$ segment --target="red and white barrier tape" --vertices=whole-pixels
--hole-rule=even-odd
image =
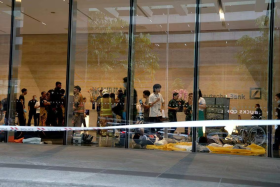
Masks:
[[[115,126],[97,127],[64,127],[42,126],[37,126],[39,127],[31,126],[0,126],[0,131],[93,131],[97,130],[116,129],[124,129],[147,128],[159,128],[182,127],[223,127],[232,125],[237,126],[263,126],[280,125],[280,120],[212,120],[208,121],[192,121],[172,122],[156,123],[146,124],[124,125]]]

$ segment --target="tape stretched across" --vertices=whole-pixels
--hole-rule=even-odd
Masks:
[[[240,126],[263,126],[280,125],[280,120],[212,120],[208,121],[193,121],[171,122],[156,123],[146,124],[124,125],[117,126],[97,127],[85,127],[87,128],[81,127],[56,127],[50,126],[52,127],[41,126],[37,127],[31,126],[0,126],[0,131],[79,131],[77,130],[88,131],[100,130],[111,129],[125,129],[146,128],[160,128],[181,127],[223,127],[231,125]]]

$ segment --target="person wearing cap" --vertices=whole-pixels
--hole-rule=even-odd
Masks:
[[[172,122],[177,122],[177,112],[179,108],[177,100],[178,100],[179,96],[179,94],[175,92],[174,94],[173,92],[173,96],[172,100],[169,101],[168,108],[168,113],[169,121]]]
[[[113,117],[112,106],[115,101],[114,102],[114,98],[111,98],[109,93],[107,89],[104,89],[102,92],[102,96],[97,103],[100,109],[100,126],[103,127],[107,126],[107,123],[111,121],[112,121]],[[101,130],[101,136],[107,136],[107,130]]]

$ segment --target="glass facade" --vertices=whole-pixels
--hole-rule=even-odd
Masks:
[[[23,137],[40,137],[43,142],[55,144],[80,144],[82,140],[85,145],[93,145],[104,147],[141,148],[180,151],[190,151],[250,155],[258,155],[279,157],[279,127],[261,123],[264,120],[279,119],[280,93],[278,80],[279,62],[279,29],[278,0],[261,1],[257,0],[160,0],[156,1],[138,0],[53,0],[49,1],[19,0],[1,0],[0,6],[1,10],[0,42],[1,66],[0,94],[1,98],[1,124],[27,126],[100,127],[143,124],[157,124],[159,127],[127,129],[119,129],[78,132],[48,132],[43,133],[25,132],[9,132],[6,141],[13,142]],[[180,125],[187,121],[205,121],[196,127],[184,127]],[[233,124],[228,120],[254,120],[256,126],[246,126],[246,122]],[[209,125],[212,120],[224,121],[225,125],[217,126]],[[175,124],[179,127],[166,127],[166,124]]]

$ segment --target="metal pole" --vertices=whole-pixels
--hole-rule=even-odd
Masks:
[[[9,102],[11,102],[12,84],[13,64],[13,58],[14,40],[15,31],[14,20],[14,16],[15,4],[15,0],[12,0],[11,13],[11,23],[10,40],[10,47],[9,62],[8,79],[8,85],[7,102],[7,108],[6,113],[8,113],[4,116],[8,116],[8,122],[10,117],[9,115],[11,103]],[[8,140],[8,132],[9,131],[5,132],[5,141],[7,144]],[[4,125],[8,125],[10,124],[6,124]]]
[[[135,17],[137,0],[130,0],[130,15],[129,32],[129,36],[128,63],[127,81],[126,94],[127,101],[126,104],[126,117],[125,124],[128,125],[130,124],[130,121],[134,122],[133,121],[133,116],[132,118],[133,113],[134,97],[134,35],[135,27],[134,29],[135,21]],[[129,143],[129,132],[128,134],[129,129],[126,129],[125,144],[125,148],[128,148]]]
[[[69,9],[68,28],[68,37],[67,56],[67,61],[66,80],[66,95],[65,122],[64,124],[67,126],[71,120],[72,112],[73,114],[72,109],[74,107],[68,107],[71,106],[70,100],[71,101],[70,97],[70,93],[71,89],[73,86],[74,79],[74,75],[73,70],[74,72],[72,61],[73,56],[70,54],[73,53],[76,51],[74,49],[74,52],[72,50],[73,29],[72,31],[73,23],[73,4],[76,3],[76,0],[69,0]],[[67,145],[68,133],[69,132],[64,132],[63,137],[63,145]]]
[[[169,86],[168,88],[169,80],[169,8],[167,8],[167,29],[166,33],[167,37],[166,50],[166,97],[168,100],[169,96],[168,92],[169,90]],[[168,138],[168,128],[164,128],[164,138]],[[168,109],[168,102],[165,102],[165,108]]]
[[[268,119],[272,119],[273,117],[273,102],[272,104],[273,96],[273,89],[272,91],[273,85],[273,62],[274,52],[273,54],[274,46],[274,11],[275,5],[274,0],[271,0],[270,5],[270,17],[269,44],[269,53],[268,72],[268,114]],[[273,156],[272,151],[272,126],[268,126],[268,157],[272,157]]]
[[[200,4],[200,0],[196,0],[196,11],[195,30],[195,44],[194,63],[194,75],[193,100],[193,121],[196,121],[197,119],[198,100],[198,68],[199,58],[199,41],[200,23],[200,10],[199,6]],[[198,128],[194,127],[192,129],[192,152],[196,152],[196,140],[197,138],[196,133],[197,129]]]

